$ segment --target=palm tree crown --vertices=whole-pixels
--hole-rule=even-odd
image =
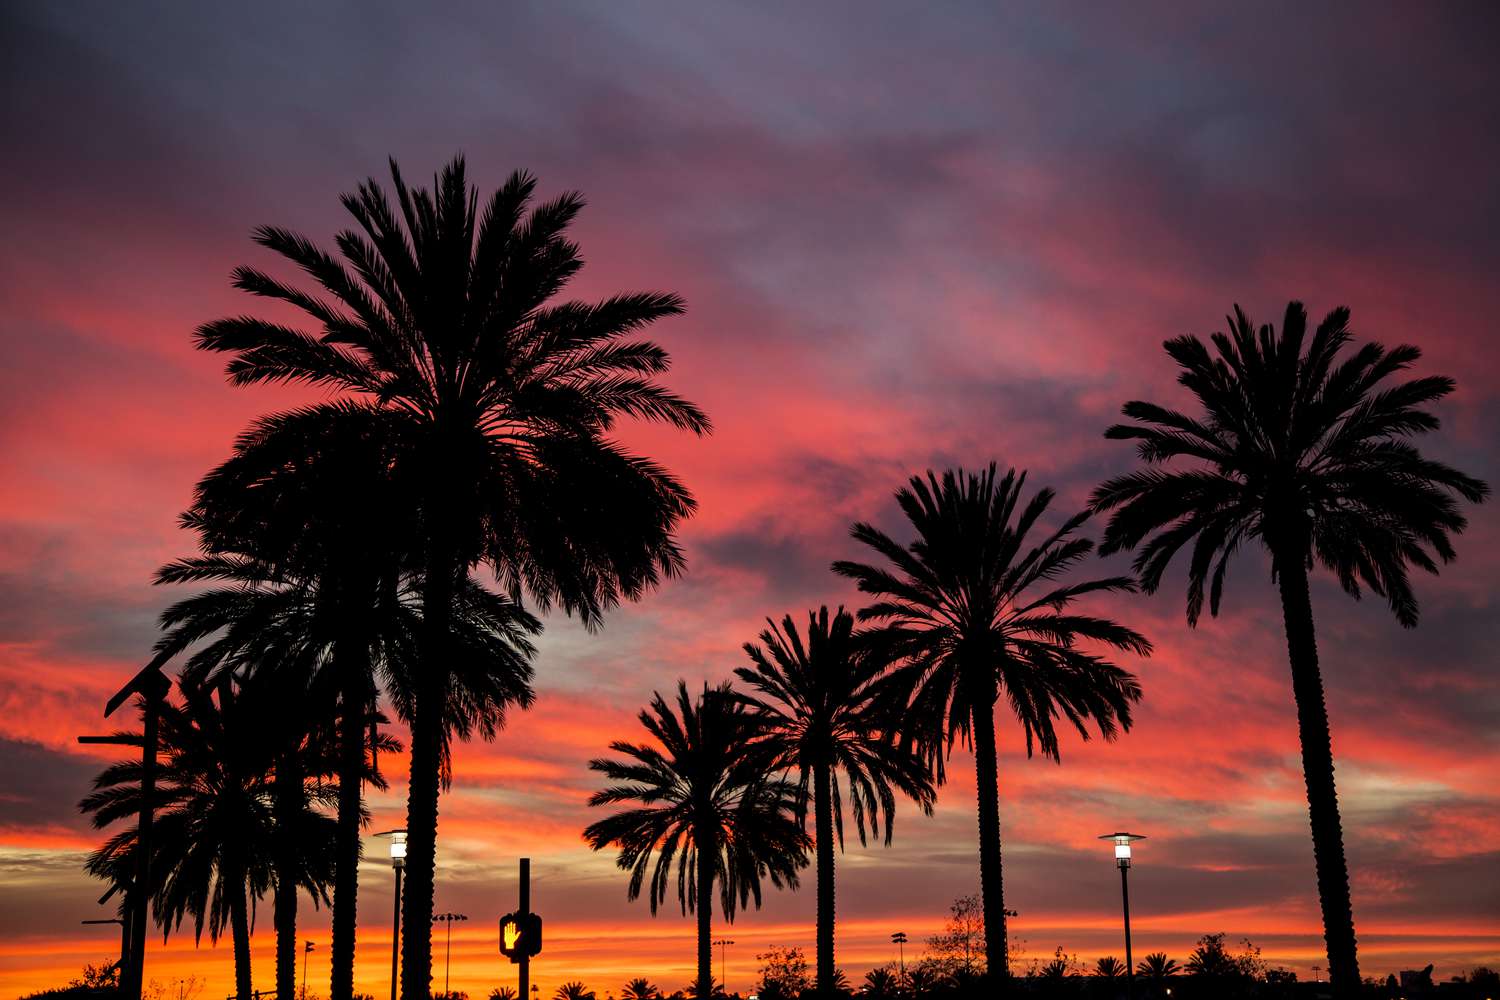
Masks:
[[[1358,598],[1362,584],[1386,599],[1401,624],[1414,627],[1420,612],[1408,578],[1410,565],[1432,572],[1455,555],[1449,538],[1467,525],[1454,497],[1478,503],[1488,495],[1487,484],[1421,455],[1406,439],[1438,428],[1438,418],[1422,407],[1448,395],[1456,385],[1449,377],[1427,376],[1387,385],[1421,358],[1418,347],[1365,344],[1341,361],[1339,355],[1351,340],[1348,309],[1337,308],[1322,321],[1303,351],[1308,318],[1300,302],[1287,307],[1279,338],[1270,324],[1256,329],[1238,305],[1228,321],[1231,332],[1212,335],[1213,351],[1196,336],[1167,340],[1165,350],[1181,369],[1179,378],[1204,411],[1194,417],[1144,401],[1131,401],[1122,412],[1136,422],[1108,428],[1109,438],[1137,440],[1140,458],[1152,468],[1120,476],[1098,487],[1092,506],[1112,512],[1102,552],[1140,548],[1134,561],[1143,589],[1154,592],[1176,553],[1191,542],[1187,612],[1189,623],[1199,620],[1207,585],[1210,614],[1218,614],[1228,560],[1246,541],[1258,541],[1272,553],[1273,570],[1282,559],[1327,566],[1347,592]],[[1160,469],[1180,460],[1187,468]]]
[[[622,997],[626,1000],[659,1000],[661,993],[660,989],[644,977],[638,977],[627,982],[622,989]]]
[[[775,887],[797,888],[797,871],[806,864],[807,839],[795,819],[795,793],[789,781],[768,774],[769,755],[756,745],[765,728],[762,718],[726,686],[704,689],[695,701],[684,682],[679,682],[675,708],[658,692],[639,718],[656,742],[656,746],[617,741],[610,747],[625,759],[594,759],[589,766],[615,783],[591,796],[590,806],[635,804],[586,828],[584,836],[594,850],[618,846],[618,867],[631,872],[627,896],[635,900],[645,887],[652,914],[669,896],[675,866],[678,896],[683,912],[698,913],[699,984],[710,982],[710,908],[716,884],[723,916],[732,921],[738,907],[762,902],[762,879],[769,878]]]
[[[446,531],[461,560],[490,559],[508,586],[528,589],[543,608],[554,601],[592,621],[622,597],[634,597],[682,565],[670,529],[695,506],[689,493],[659,466],[629,453],[607,437],[620,416],[663,421],[699,434],[711,427],[705,414],[655,381],[671,364],[662,347],[630,336],[657,320],[683,311],[678,295],[654,292],[618,295],[598,303],[551,302],[583,265],[578,246],[565,234],[584,202],[571,192],[529,210],[537,180],[515,172],[479,212],[460,157],[443,170],[432,191],[408,189],[394,160],[390,166],[400,217],[373,179],[341,200],[359,226],[336,236],[341,260],[291,231],[262,226],[254,239],[306,271],[332,302],[246,266],[234,270],[236,288],[295,306],[321,327],[317,335],[247,316],[205,323],[197,333],[201,349],[235,354],[226,369],[234,384],[297,381],[339,392],[341,401],[302,411],[310,421],[378,409],[430,497],[452,520],[425,529]]]
[[[1136,974],[1149,979],[1164,979],[1177,975],[1180,970],[1176,960],[1168,957],[1165,952],[1154,952],[1146,955],[1137,965]]]
[[[775,766],[797,770],[796,800],[799,817],[804,823],[812,793],[812,774],[819,766],[842,772],[847,780],[851,813],[860,842],[866,843],[866,830],[877,836],[884,816],[886,844],[891,842],[895,805],[894,788],[913,799],[930,815],[933,796],[930,777],[920,759],[895,743],[893,726],[899,715],[880,695],[881,665],[858,655],[853,616],[840,608],[831,619],[827,607],[809,613],[805,643],[790,614],[779,625],[769,620],[757,643],[744,644],[753,666],[738,668],[735,673],[761,695],[752,699],[766,723],[765,747],[775,753]],[[843,844],[843,797],[835,781],[830,803],[838,843]]]
[[[918,537],[905,547],[869,523],[856,523],[851,534],[886,560],[882,565],[840,560],[832,567],[876,599],[858,615],[871,625],[867,638],[876,661],[898,665],[892,677],[911,692],[908,721],[941,781],[944,755],[960,739],[972,739],[976,760],[988,974],[1004,979],[1006,968],[993,710],[1002,692],[1021,724],[1028,750],[1057,760],[1060,752],[1056,723],[1065,719],[1087,740],[1090,720],[1107,740],[1128,727],[1141,690],[1134,676],[1086,646],[1104,646],[1146,655],[1152,646],[1140,633],[1113,621],[1072,611],[1070,605],[1085,595],[1133,590],[1130,578],[1114,577],[1059,584],[1056,579],[1092,552],[1092,541],[1074,536],[1088,514],[1076,514],[1028,548],[1027,539],[1054,499],[1053,490],[1041,489],[1020,508],[1026,474],[1011,470],[1000,478],[994,463],[983,473],[952,471],[913,478],[895,497]]]

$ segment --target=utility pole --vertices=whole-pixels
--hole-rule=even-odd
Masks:
[[[116,744],[142,746],[141,796],[136,839],[137,869],[133,881],[126,885],[125,901],[122,910],[122,935],[126,943],[120,966],[119,991],[123,1000],[140,1000],[144,978],[145,943],[149,900],[153,883],[150,876],[151,834],[155,794],[155,782],[160,708],[171,688],[171,682],[160,670],[160,663],[153,660],[107,702],[104,713],[106,719],[132,695],[140,695],[143,703],[143,732],[141,737],[80,736],[77,741],[82,744]]]

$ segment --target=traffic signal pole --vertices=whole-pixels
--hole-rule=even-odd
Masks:
[[[530,913],[530,859],[524,857],[519,859],[519,909],[523,925]],[[519,1000],[530,1000],[529,991],[529,956],[523,951],[519,961]]]

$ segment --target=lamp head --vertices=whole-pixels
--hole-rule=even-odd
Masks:
[[[1135,841],[1146,839],[1143,835],[1138,835],[1122,832],[1118,832],[1100,836],[1099,839],[1113,841],[1116,863],[1121,869],[1130,868],[1132,856],[1131,844]]]
[[[404,867],[406,855],[406,832],[398,831],[392,834],[390,849],[390,854],[392,866],[399,869]]]
[[[380,833],[374,836],[390,838],[389,849],[389,854],[391,862],[393,868],[398,870],[404,868],[406,856],[406,842],[407,834],[405,830],[393,830]]]

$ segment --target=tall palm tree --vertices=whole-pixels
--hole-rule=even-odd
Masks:
[[[183,523],[197,534],[203,557],[175,562],[158,573],[158,583],[215,583],[217,588],[175,605],[163,618],[168,630],[158,645],[158,663],[210,637],[183,676],[191,684],[216,671],[278,672],[289,703],[305,707],[309,727],[323,715],[338,719],[338,839],[331,942],[331,997],[344,1000],[352,995],[363,779],[375,770],[370,755],[377,694],[376,675],[396,617],[400,575],[416,536],[389,444],[362,412],[333,408],[316,418],[304,411],[259,420],[237,440],[232,456],[200,481]],[[278,991],[293,989],[295,954],[278,952]]]
[[[346,783],[387,787],[377,765],[379,753],[400,751],[400,743],[381,733],[368,671],[374,669],[385,682],[394,706],[403,719],[411,718],[414,664],[421,627],[421,604],[410,581],[395,580],[365,595],[370,603],[360,612],[349,600],[353,590],[340,584],[343,568],[314,565],[314,575],[295,577],[250,552],[220,552],[167,565],[158,576],[163,582],[210,582],[216,586],[170,607],[162,617],[168,631],[159,647],[162,656],[176,655],[194,643],[210,639],[186,661],[184,680],[211,684],[230,676],[248,677],[292,706],[325,704],[328,692],[337,692],[341,732],[337,762],[338,840],[334,903],[337,917],[340,886],[350,893],[359,856],[359,831],[367,818],[359,793],[344,794]],[[531,638],[542,628],[533,616],[468,577],[456,594],[441,739],[441,775],[448,782],[451,738],[495,737],[511,704],[531,704]],[[295,901],[278,898],[278,941],[278,989],[292,990],[295,966],[294,931],[282,937],[281,912],[295,925]],[[335,953],[334,982],[352,982],[352,948]],[[364,713],[352,725],[345,707],[351,697]],[[354,644],[355,671],[349,670],[346,652]],[[358,753],[350,760],[348,741],[358,741]],[[278,713],[285,723],[297,713]]]
[[[526,590],[543,611],[555,603],[593,628],[618,601],[636,599],[683,567],[673,530],[695,507],[689,492],[660,466],[629,452],[608,436],[621,416],[664,422],[695,433],[707,433],[710,422],[695,406],[665,389],[657,379],[670,365],[663,349],[632,334],[683,309],[678,296],[662,293],[622,294],[595,304],[554,301],[583,263],[566,230],[584,203],[575,192],[531,208],[535,178],[516,172],[479,210],[461,158],[453,160],[429,190],[408,188],[394,162],[390,163],[397,209],[373,179],[342,200],[357,226],[337,235],[338,258],[289,230],[258,229],[256,241],[302,268],[321,288],[316,295],[248,267],[234,272],[237,287],[296,307],[318,325],[314,334],[246,316],[211,322],[197,331],[200,348],[232,353],[228,374],[238,384],[291,381],[323,387],[340,398],[305,412],[309,422],[362,413],[392,441],[411,482],[418,483],[420,589],[424,624],[414,688],[402,979],[404,1000],[425,1000],[430,990],[434,859],[450,639],[456,595],[469,569],[485,561],[515,600]]]
[[[1106,437],[1139,441],[1139,455],[1150,468],[1112,479],[1095,490],[1093,508],[1112,511],[1102,552],[1140,548],[1134,562],[1144,590],[1154,593],[1175,554],[1191,542],[1187,597],[1187,622],[1198,622],[1207,584],[1210,613],[1218,614],[1228,559],[1245,543],[1257,543],[1268,551],[1283,610],[1331,980],[1341,996],[1354,996],[1360,981],[1328,721],[1309,593],[1309,571],[1318,563],[1330,570],[1346,592],[1358,598],[1362,584],[1386,599],[1402,626],[1415,627],[1419,608],[1407,576],[1411,565],[1433,573],[1455,555],[1449,538],[1466,527],[1455,497],[1478,503],[1488,495],[1487,484],[1421,455],[1406,439],[1438,428],[1439,420],[1424,407],[1453,391],[1454,381],[1438,375],[1393,382],[1421,357],[1417,347],[1366,344],[1340,360],[1351,339],[1345,307],[1329,312],[1305,347],[1307,316],[1300,302],[1286,308],[1280,334],[1269,324],[1256,329],[1237,305],[1227,333],[1213,334],[1213,351],[1196,336],[1167,340],[1164,349],[1181,370],[1178,381],[1195,396],[1203,412],[1197,417],[1138,400],[1126,404],[1122,412],[1134,422],[1112,426]]]
[[[684,913],[697,912],[697,985],[700,996],[712,996],[711,956],[713,891],[717,885],[721,909],[727,921],[752,900],[759,909],[764,877],[777,887],[797,888],[799,869],[806,864],[807,839],[796,819],[795,790],[788,781],[770,774],[768,753],[755,745],[764,732],[764,720],[726,685],[704,688],[697,700],[691,697],[685,682],[679,682],[675,710],[659,692],[638,717],[657,745],[615,741],[610,748],[626,759],[594,759],[589,766],[615,783],[592,795],[590,806],[634,804],[589,826],[583,836],[594,850],[618,846],[617,866],[631,872],[627,898],[636,899],[645,885],[652,915],[669,894],[675,861],[678,899]]]
[[[1002,988],[1009,975],[1002,877],[994,707],[1002,691],[1021,725],[1028,752],[1059,760],[1058,719],[1066,720],[1087,740],[1089,720],[1110,741],[1131,725],[1131,705],[1141,697],[1136,677],[1085,646],[1104,646],[1147,656],[1152,646],[1140,633],[1111,620],[1073,612],[1069,607],[1085,595],[1133,590],[1132,580],[1118,576],[1057,585],[1056,579],[1092,551],[1092,541],[1074,536],[1088,514],[1074,514],[1028,549],[1027,537],[1053,501],[1054,491],[1042,488],[1018,511],[1026,474],[1011,470],[999,479],[993,462],[983,474],[955,470],[913,478],[895,497],[918,537],[905,547],[869,523],[856,523],[851,535],[885,559],[881,565],[839,560],[832,568],[877,600],[860,611],[876,662],[900,664],[893,676],[911,692],[909,717],[941,782],[944,757],[960,740],[971,743],[975,755],[986,959],[989,978]]]
[[[340,754],[333,728],[307,712],[306,683],[295,683],[301,672],[268,669],[252,673],[240,684],[239,709],[261,720],[260,737],[272,752],[270,792],[273,826],[270,848],[275,949],[275,982],[278,996],[293,996],[296,982],[298,889],[313,884],[313,904],[328,903],[326,872],[338,872],[336,820],[333,838],[327,835],[329,821],[323,810],[336,805],[340,797]],[[384,785],[377,774],[354,774],[355,781],[371,778]],[[396,743],[388,737],[378,737],[385,744]]]
[[[227,929],[234,947],[236,996],[248,999],[252,990],[250,944],[252,904],[269,890],[276,879],[275,852],[279,842],[273,786],[275,748],[258,738],[265,720],[257,705],[240,701],[232,684],[225,682],[216,692],[189,691],[183,704],[164,703],[159,722],[160,754],[152,838],[152,869],[161,875],[152,900],[153,917],[166,933],[181,927],[184,917],[191,917],[199,939],[206,926],[213,942]],[[294,824],[299,856],[291,876],[308,892],[322,897],[332,876],[332,822],[318,810],[321,792],[315,784],[305,786]],[[141,765],[138,760],[110,765],[95,780],[95,790],[80,803],[98,829],[137,814],[141,802]],[[115,833],[88,861],[91,873],[110,878],[136,849],[134,827]],[[316,754],[299,763],[302,774],[316,773],[319,767]]]
[[[930,774],[920,757],[895,737],[889,699],[880,698],[881,665],[858,656],[852,616],[840,608],[831,620],[826,606],[809,613],[805,644],[790,614],[779,627],[770,620],[759,638],[764,647],[748,642],[744,647],[754,666],[737,668],[736,674],[761,695],[753,700],[766,721],[765,747],[775,755],[775,767],[797,770],[796,801],[798,819],[805,829],[809,796],[814,806],[817,879],[817,978],[819,993],[831,996],[836,968],[834,957],[835,894],[834,841],[843,846],[843,799],[836,776],[842,771],[848,790],[852,816],[861,844],[866,843],[866,827],[878,836],[883,813],[886,844],[891,841],[896,789],[916,801],[930,816],[934,794]]]

